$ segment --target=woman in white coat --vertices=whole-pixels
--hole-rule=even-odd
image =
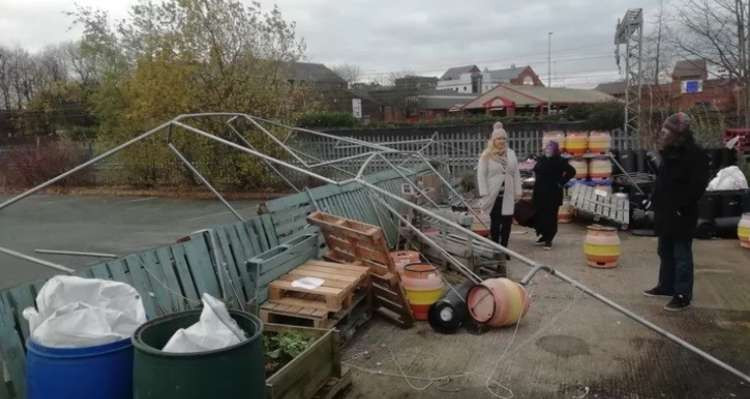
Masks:
[[[478,188],[483,212],[490,215],[490,237],[493,241],[498,242],[503,246],[507,248],[511,227],[515,204],[521,198],[522,192],[521,180],[517,158],[513,150],[507,147],[507,135],[501,122],[496,122],[493,126],[493,131],[485,149],[481,155],[477,166]]]

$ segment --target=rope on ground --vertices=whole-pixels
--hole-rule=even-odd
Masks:
[[[454,390],[441,389],[451,382],[474,375],[480,375],[479,371],[466,371],[460,373],[434,377],[407,375],[398,363],[394,352],[388,347],[383,345],[390,353],[392,360],[398,369],[398,373],[382,371],[363,367],[354,364],[350,361],[360,358],[363,354],[355,354],[349,360],[341,362],[354,370],[374,375],[404,379],[409,387],[415,391],[422,392],[437,384],[437,389],[446,392],[460,392],[464,387]],[[573,286],[573,297],[566,307],[557,314],[528,338],[510,350],[515,340],[523,316],[516,325],[511,340],[500,357],[496,362],[494,368],[488,375],[485,386],[489,393],[498,399],[507,399],[515,397],[513,391],[507,386],[492,379],[501,361],[506,358],[512,356],[541,335],[555,326],[562,316],[569,312],[581,296],[579,290]],[[427,385],[417,386],[411,381],[425,381]],[[506,391],[507,396],[496,392],[498,388]],[[533,290],[529,290],[530,297]]]

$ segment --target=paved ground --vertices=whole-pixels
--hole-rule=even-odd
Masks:
[[[344,359],[349,366],[354,366],[354,383],[348,398],[585,398],[750,398],[750,386],[591,298],[578,294],[569,286],[550,276],[540,275],[533,283],[531,309],[514,336],[514,327],[476,335],[463,331],[455,335],[438,335],[423,321],[410,330],[402,331],[381,320],[374,321],[345,352]],[[621,234],[624,254],[620,267],[610,270],[598,270],[584,266],[582,250],[583,227],[567,224],[563,228],[553,251],[547,252],[534,248],[530,234],[512,236],[511,246],[535,259],[552,264],[621,304],[745,372],[750,373],[750,252],[742,250],[734,240],[697,241],[695,245],[696,271],[695,301],[691,310],[681,313],[667,313],[662,310],[665,300],[643,297],[640,290],[654,286],[657,271],[656,240]],[[518,280],[527,268],[515,262],[511,277]],[[415,377],[454,376],[444,380],[404,379],[403,374]]]
[[[34,195],[0,211],[0,246],[33,255],[34,249],[39,248],[88,251],[124,254],[173,242],[178,238],[196,230],[216,224],[232,222],[237,219],[217,200],[196,200],[162,199],[151,197],[88,197],[41,195]],[[51,275],[51,271],[45,267],[0,254],[0,289]],[[97,259],[65,256],[37,255],[42,258],[75,268],[92,263]],[[254,215],[258,201],[232,201],[232,205],[244,216]],[[0,202],[8,198],[0,196]]]

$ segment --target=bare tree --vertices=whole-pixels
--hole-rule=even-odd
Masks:
[[[362,72],[360,67],[356,65],[350,64],[342,64],[333,67],[332,70],[340,77],[351,87],[352,84],[357,82],[362,76]]]
[[[645,134],[654,134],[660,125],[660,121],[665,119],[671,93],[671,85],[659,85],[668,78],[674,56],[674,47],[671,43],[671,31],[667,23],[669,16],[665,9],[664,1],[662,0],[649,25],[648,33],[644,35],[642,62],[644,81],[642,111],[642,127]]]
[[[704,60],[710,65],[718,67],[727,73],[729,78],[737,82],[744,92],[741,101],[745,126],[750,125],[750,118],[747,113],[750,109],[750,64],[748,57],[748,44],[747,29],[750,0],[686,0],[678,9],[677,18],[679,29],[674,41],[677,47],[685,57],[698,58]]]

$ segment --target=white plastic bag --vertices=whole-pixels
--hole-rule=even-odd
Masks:
[[[73,276],[55,276],[46,282],[38,294],[36,299],[38,310],[30,307],[23,310],[23,316],[28,320],[32,339],[41,345],[62,348],[96,346],[114,342],[130,337],[138,327],[146,321],[145,312],[141,298],[137,291],[128,284],[98,279],[89,279]]]
[[[171,353],[191,353],[211,351],[235,345],[247,339],[244,332],[231,317],[223,302],[205,293],[202,296],[203,308],[199,321],[186,329],[178,329],[173,335],[162,350]]]
[[[748,182],[742,171],[736,166],[730,166],[719,171],[716,176],[709,183],[707,190],[710,191],[739,190],[748,189]]]

